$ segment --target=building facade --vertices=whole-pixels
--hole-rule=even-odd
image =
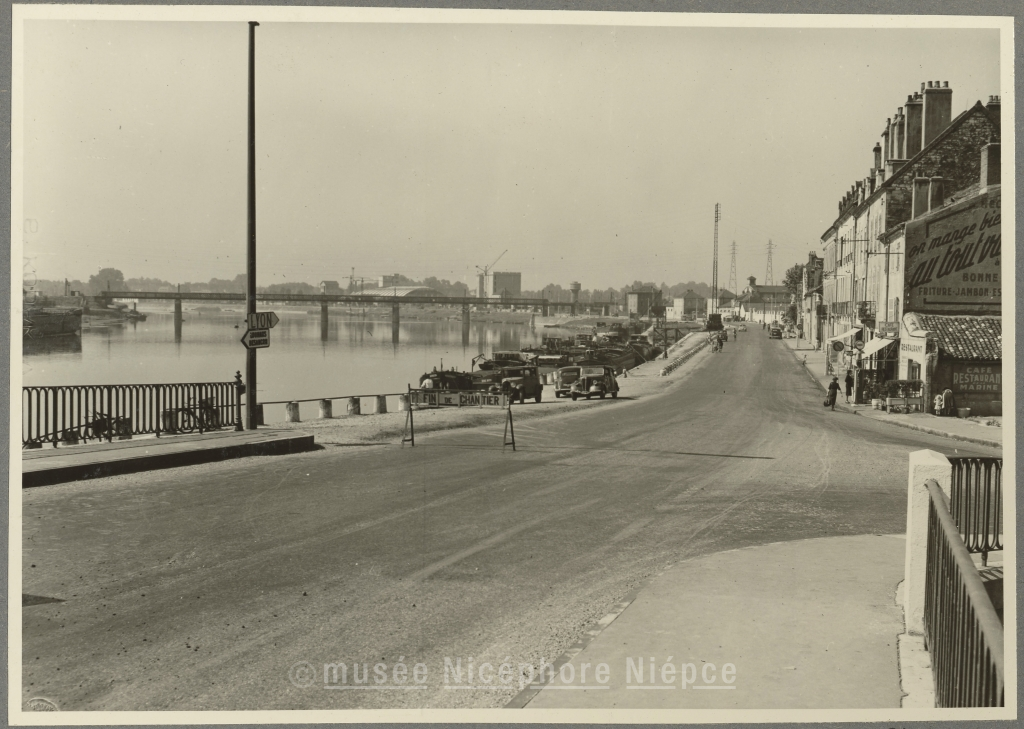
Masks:
[[[998,143],[1000,128],[1000,99],[991,96],[987,105],[979,102],[951,120],[952,92],[947,83],[927,82],[885,123],[880,142],[873,148],[873,164],[867,177],[855,183],[838,204],[838,217],[821,237],[823,260],[821,306],[814,309],[821,317],[822,340],[844,342],[842,355],[830,350],[828,369],[853,368],[857,385],[857,402],[862,401],[865,387],[900,377],[907,380],[924,362],[902,357],[906,348],[897,345],[905,315],[911,312],[941,314],[936,297],[914,294],[928,274],[916,259],[932,250],[908,250],[907,229],[916,218],[934,213],[941,221],[956,213],[945,209],[977,196],[998,178]],[[939,266],[932,255],[924,255],[928,265]],[[989,314],[999,305],[990,302]]]
[[[756,284],[756,277],[750,276],[748,280],[748,284],[736,300],[737,304],[736,309],[741,319],[766,323],[781,321],[792,300],[792,296],[785,286],[765,285]]]

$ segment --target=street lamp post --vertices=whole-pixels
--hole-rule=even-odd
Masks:
[[[247,174],[247,255],[246,308],[247,314],[256,314],[256,195],[255,172],[255,29],[258,23],[254,21],[249,21],[248,96],[248,151]],[[247,348],[246,361],[246,428],[254,431],[257,426],[257,348]]]

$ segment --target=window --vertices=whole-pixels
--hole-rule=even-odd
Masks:
[[[912,380],[921,380],[921,368],[920,364],[912,360],[908,360],[908,374],[907,379]]]

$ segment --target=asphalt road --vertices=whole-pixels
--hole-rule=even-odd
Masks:
[[[35,489],[24,492],[23,593],[62,600],[23,608],[23,699],[45,696],[64,710],[167,710],[500,707],[519,691],[517,685],[491,690],[444,689],[444,659],[516,665],[554,659],[580,637],[583,630],[658,570],[683,558],[751,545],[812,537],[904,531],[907,453],[921,448],[997,456],[994,451],[823,409],[822,394],[784,345],[754,330],[727,344],[723,353],[700,353],[693,373],[656,399],[607,401],[585,411],[525,422],[517,429],[518,451],[502,450],[500,415],[491,429],[425,434],[415,447],[334,447],[310,454],[240,461]],[[396,685],[394,664],[408,665],[408,686],[416,663],[426,666],[425,682],[416,690],[324,690],[322,665],[387,665],[389,687]],[[309,677],[301,661],[314,666],[315,686],[296,686]]]

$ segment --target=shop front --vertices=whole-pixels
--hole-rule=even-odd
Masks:
[[[904,316],[899,347],[899,373],[902,380],[922,380],[926,411],[934,413],[933,398],[948,390],[952,397],[952,411],[965,416],[1002,416],[1002,357],[1001,316],[948,316],[911,313]]]

